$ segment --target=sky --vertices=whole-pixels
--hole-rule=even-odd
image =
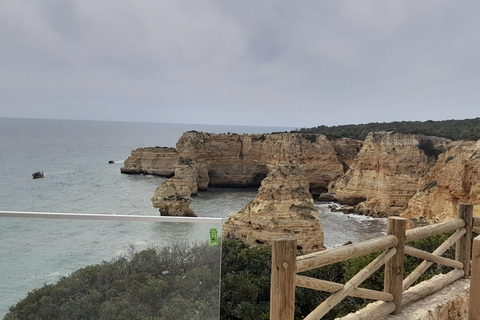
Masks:
[[[476,0],[388,0],[330,0],[308,1],[278,0],[189,0],[0,0],[0,117],[7,117],[210,124],[308,127],[376,122],[466,119],[479,117],[480,85],[480,1]]]

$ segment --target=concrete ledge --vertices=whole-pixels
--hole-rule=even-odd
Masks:
[[[460,279],[423,299],[404,306],[401,313],[397,315],[389,315],[382,318],[384,320],[464,320],[468,319],[468,307],[469,295],[470,279]],[[373,308],[381,302],[375,302],[368,305],[363,309],[338,319],[344,320],[361,319],[366,310]],[[417,286],[426,285],[430,280],[418,284]],[[443,275],[436,275],[433,279],[445,276]]]

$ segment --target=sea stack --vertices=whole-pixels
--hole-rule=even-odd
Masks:
[[[324,236],[318,210],[314,205],[314,201],[309,189],[309,183],[299,164],[294,162],[282,162],[272,167],[266,178],[262,182],[256,198],[247,205],[239,212],[231,214],[224,224],[223,235],[227,238],[243,240],[250,244],[265,245],[271,244],[274,239],[288,236],[297,238],[298,249],[306,251],[316,251],[324,249]]]
[[[195,213],[189,207],[192,200],[190,188],[187,185],[184,180],[180,179],[172,178],[163,182],[161,186],[157,188],[154,195],[151,199],[154,207],[158,208],[162,216],[189,216],[196,217]]]

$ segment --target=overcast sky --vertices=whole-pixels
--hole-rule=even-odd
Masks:
[[[152,0],[0,0],[0,117],[13,117],[252,125],[300,127],[398,121],[462,119],[480,117],[480,1],[410,0],[328,0],[309,1],[277,0],[218,0],[214,1]]]

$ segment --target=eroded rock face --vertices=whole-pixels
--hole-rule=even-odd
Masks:
[[[133,151],[131,157],[125,161],[124,173],[149,173],[168,176],[175,174],[169,184],[178,185],[181,192],[177,211],[187,213],[183,196],[189,189],[192,196],[210,186],[225,187],[257,187],[272,169],[271,164],[292,161],[303,171],[310,185],[310,190],[314,195],[334,196],[338,201],[351,206],[355,212],[375,216],[402,215],[418,225],[456,218],[458,203],[480,204],[480,198],[480,142],[470,141],[452,141],[443,138],[387,132],[370,133],[364,142],[347,139],[328,140],[322,135],[294,133],[259,134],[214,134],[192,131],[184,134],[177,143],[177,148],[141,148]],[[154,199],[170,198],[171,188],[157,188]],[[480,209],[475,205],[473,215],[480,215]],[[175,211],[171,198],[168,211]],[[160,202],[155,201],[154,206],[166,206]]]
[[[304,171],[313,193],[320,194],[326,192],[328,183],[342,176],[360,147],[361,143],[351,139],[339,139],[332,142],[323,135],[292,133],[262,134],[215,134],[192,131],[184,133],[177,143],[177,149],[178,160],[175,166],[173,179],[182,180],[184,185],[191,191],[191,195],[196,195],[198,191],[206,190],[208,186],[223,187],[258,187],[269,172],[269,164],[285,161],[294,161]],[[171,189],[157,188],[154,198],[161,199],[171,196],[163,193]]]
[[[182,179],[171,178],[167,180],[156,190],[155,194],[152,198],[152,202],[154,207],[158,208],[162,216],[196,216],[194,212],[189,207],[192,200],[191,191]]]
[[[309,191],[309,183],[300,165],[293,162],[280,161],[280,164],[273,165],[270,172],[262,182],[257,197],[239,212],[231,214],[224,224],[223,233],[225,237],[230,238],[241,239],[249,243],[258,245],[271,244],[272,240],[286,236],[295,237],[300,248],[307,251],[323,250],[324,237],[318,211],[315,207],[313,198]]]
[[[349,162],[357,152],[362,143],[349,139],[340,139],[334,143],[322,135],[291,133],[261,134],[215,134],[200,132],[187,132],[182,135],[177,144],[177,150],[180,158],[190,162],[197,172],[196,180],[198,189],[203,190],[209,186],[226,187],[257,187],[268,173],[267,163],[294,160],[302,167],[310,184],[312,191],[318,194],[327,190],[328,183],[338,178],[344,174],[344,164]]]
[[[416,194],[410,199],[407,210],[401,216],[407,218],[412,222],[412,226],[416,226],[455,219],[457,217],[458,205],[462,203],[473,204],[475,217],[480,215],[480,208],[476,205],[480,204],[480,141],[456,141],[451,143],[445,153],[439,155],[437,163],[431,171],[427,174],[423,180],[423,184]]]
[[[157,147],[148,147],[146,148],[140,148],[133,150],[129,158],[125,160],[124,165],[121,169],[121,173],[132,174],[150,174],[169,177],[173,176],[176,163],[177,165],[178,156],[175,148]]]
[[[359,142],[359,141],[347,138],[341,138],[337,139],[333,139],[330,141],[336,152],[344,168],[344,172],[346,172],[355,159],[363,145],[363,142]]]
[[[409,201],[424,183],[424,178],[435,165],[438,154],[445,150],[450,140],[441,138],[388,132],[378,132],[367,135],[362,148],[344,176],[330,185],[330,190],[335,192],[336,196],[340,203],[351,205],[356,205],[357,212],[373,215],[387,216],[392,215],[398,215],[405,211]]]

